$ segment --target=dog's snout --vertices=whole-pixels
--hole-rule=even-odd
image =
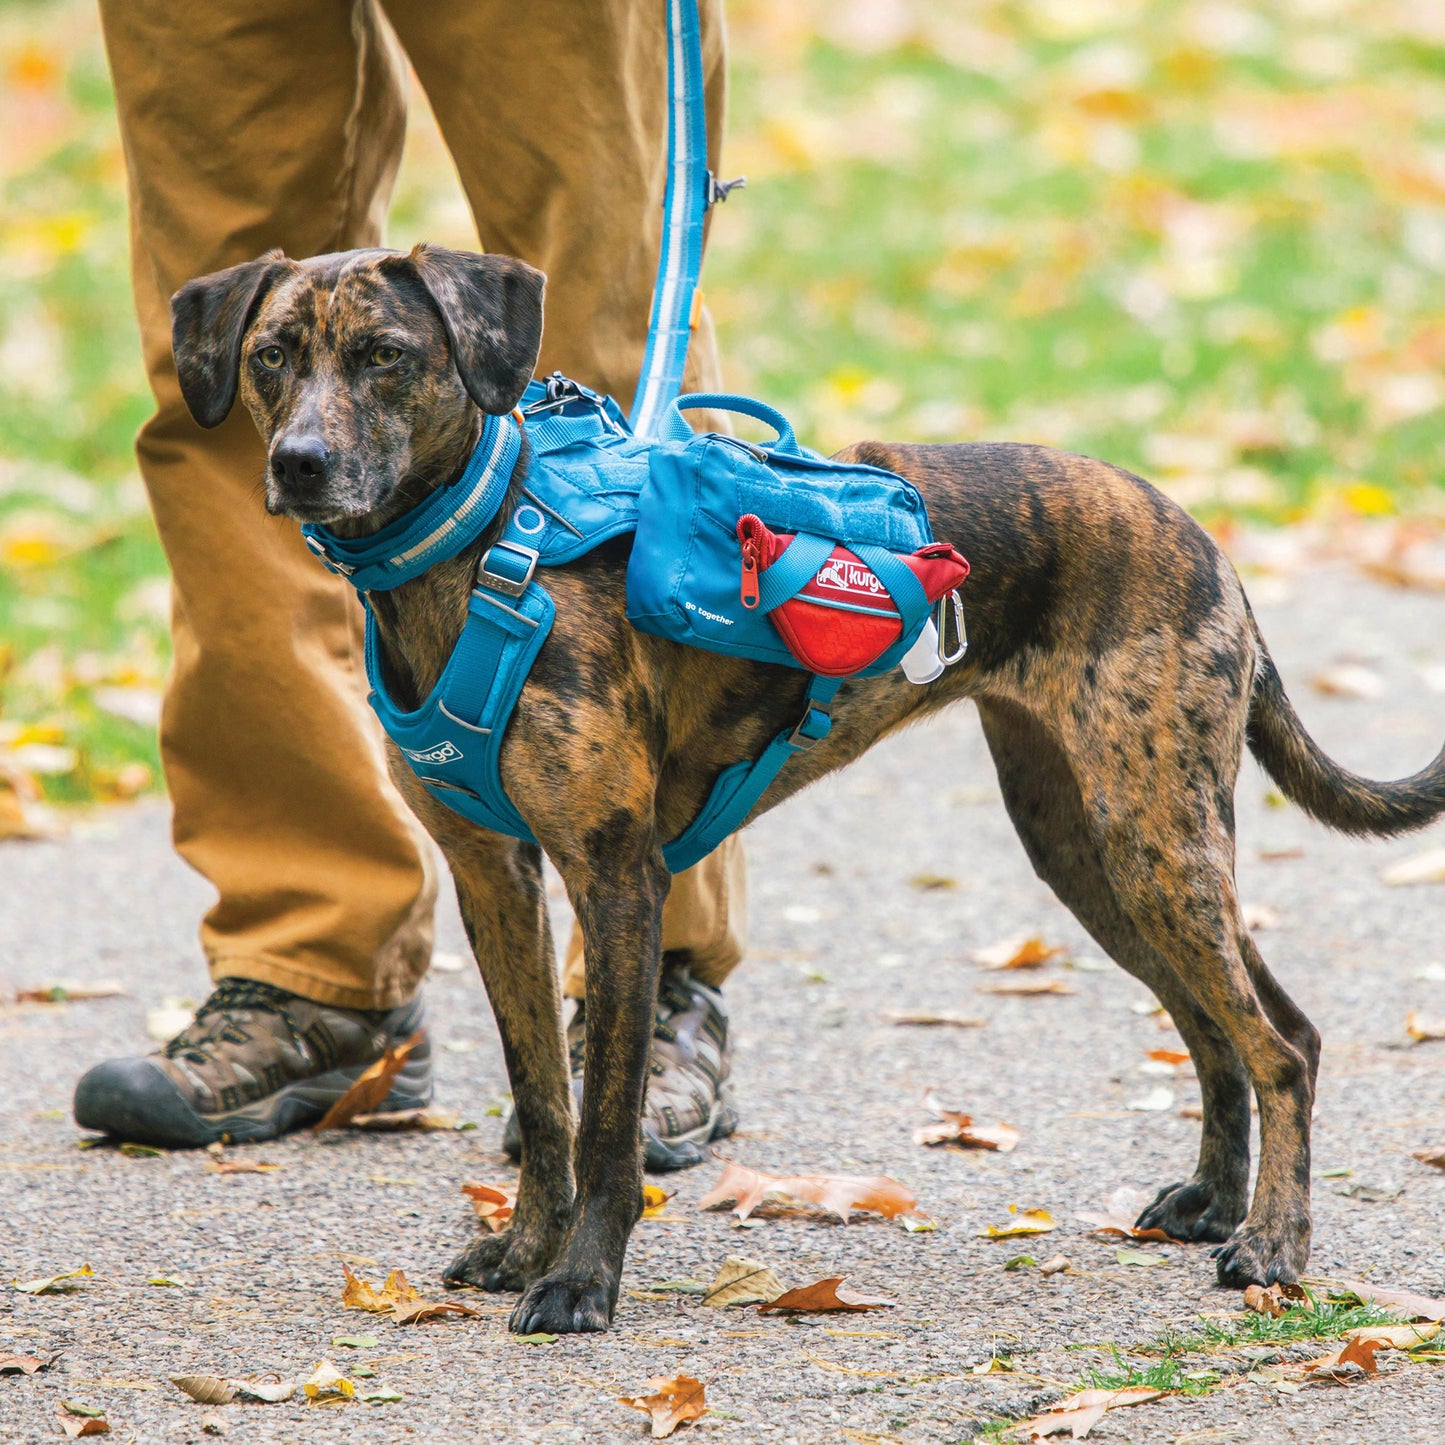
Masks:
[[[330,470],[331,452],[320,436],[304,435],[292,437],[283,437],[276,442],[271,452],[271,467],[278,483],[287,488],[299,488],[325,481]]]

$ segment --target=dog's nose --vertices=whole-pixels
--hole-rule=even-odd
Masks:
[[[284,437],[276,442],[271,454],[271,467],[277,481],[285,488],[300,488],[322,481],[328,476],[331,452],[319,436]]]

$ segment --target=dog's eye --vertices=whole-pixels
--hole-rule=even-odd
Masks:
[[[276,345],[272,345],[260,349],[256,354],[257,359],[264,368],[273,371],[281,369],[285,362],[285,354],[282,348]]]
[[[383,344],[376,347],[370,355],[370,361],[373,366],[380,368],[386,368],[395,364],[400,358],[402,353],[398,347]]]

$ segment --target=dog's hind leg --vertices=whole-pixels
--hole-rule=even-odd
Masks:
[[[1162,955],[1145,939],[1117,900],[1086,817],[1074,773],[1057,742],[1035,718],[1014,704],[981,700],[978,706],[985,737],[994,758],[1005,803],[1036,873],[1116,962],[1152,990],[1168,1010],[1189,1049],[1202,1089],[1203,1121],[1198,1163],[1191,1179],[1165,1187],[1139,1220],[1140,1227],[1156,1227],[1183,1241],[1226,1241],[1246,1215],[1250,1140],[1249,1080],[1236,1052],[1217,1025],[1199,1007]]]
[[[1234,1286],[1296,1280],[1309,1256],[1310,1123],[1318,1055],[1318,1035],[1267,972],[1244,926],[1234,885],[1233,786],[1243,745],[1244,715],[1238,688],[1225,685],[1182,645],[1157,637],[1144,649],[1120,649],[1111,659],[1110,692],[1077,702],[1055,721],[1078,780],[1084,813],[1118,903],[1200,1008],[1230,1042],[1249,1076],[1260,1110],[1260,1160],[1253,1203],[1243,1224],[1219,1251],[1219,1282]]]
[[[572,1099],[561,1025],[561,1002],[538,847],[473,828],[424,795],[412,803],[442,845],[454,877],[464,924],[480,968],[500,1035],[524,1144],[517,1199],[510,1228],[499,1234],[477,1236],[447,1269],[444,1278],[451,1285],[474,1285],[489,1290],[522,1290],[550,1266],[562,1242],[573,1209]]]

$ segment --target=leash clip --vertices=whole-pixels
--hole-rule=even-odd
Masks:
[[[479,562],[477,584],[512,597],[521,597],[531,582],[539,560],[538,550],[505,539],[494,543],[483,556]],[[525,563],[525,572],[519,577],[512,576],[507,572],[495,570],[492,564],[494,555],[499,552],[511,554]]]
[[[307,533],[303,538],[304,544],[331,572],[348,577],[356,571],[355,567],[335,558],[318,538]]]
[[[747,178],[742,176],[729,180],[719,180],[710,169],[707,173],[704,195],[705,207],[710,209],[715,204],[726,201],[732,191],[746,188]]]
[[[946,667],[951,666],[962,660],[969,647],[963,604],[959,591],[955,588],[937,602],[935,616],[935,625],[938,636],[937,651],[938,660]],[[946,650],[947,619],[950,609],[950,604],[957,646],[951,653]]]

